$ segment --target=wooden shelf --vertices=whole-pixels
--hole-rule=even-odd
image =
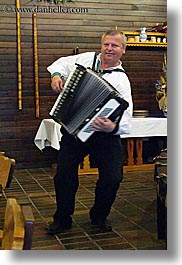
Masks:
[[[156,47],[167,47],[167,43],[159,42],[161,43],[153,42],[127,42],[127,46],[141,46],[139,47],[143,46]]]
[[[147,35],[150,36],[163,37],[167,37],[167,33],[153,32],[147,32],[146,30]],[[127,37],[128,35],[135,36],[139,36],[140,35],[140,31],[133,31],[135,32],[131,31],[124,31],[124,33]]]
[[[127,41],[127,46],[131,46],[146,47],[167,47],[167,42],[152,42],[151,39],[152,35],[154,37],[164,39],[162,38],[167,38],[167,33],[153,32],[146,32],[147,34],[147,41],[145,42]],[[129,38],[133,38],[140,35],[140,32],[138,31],[133,32],[127,31],[125,32],[124,32],[128,39]]]

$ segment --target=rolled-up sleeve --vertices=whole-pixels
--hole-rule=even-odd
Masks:
[[[91,67],[93,62],[93,59],[95,55],[95,52],[88,52],[80,54],[68,56],[59,58],[59,59],[54,62],[49,66],[48,65],[47,69],[50,73],[52,75],[57,72],[61,74],[66,79],[70,73],[73,69],[75,64],[76,63],[80,64],[86,67]]]

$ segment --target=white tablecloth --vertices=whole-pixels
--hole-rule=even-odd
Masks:
[[[141,138],[148,137],[163,136],[167,136],[167,118],[156,118],[150,117],[148,118],[132,118],[132,124],[131,133],[129,134],[121,135],[121,138]]]
[[[132,126],[131,133],[129,134],[121,135],[121,138],[142,138],[146,137],[163,136],[167,136],[167,118],[154,118],[150,117],[152,118],[132,118]],[[34,141],[35,145],[41,150],[43,150],[46,146],[50,146],[58,150],[59,150],[60,147],[59,143],[61,140],[62,135],[61,135],[60,131],[61,125],[55,122],[51,119],[43,119],[39,127],[36,135]]]

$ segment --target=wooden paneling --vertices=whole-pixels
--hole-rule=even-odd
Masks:
[[[49,1],[21,0],[21,8],[24,8],[20,14],[21,20],[21,42],[22,76],[22,97],[23,109],[18,111],[17,90],[17,36],[16,23],[15,0],[8,0],[10,1],[1,0],[0,7],[0,86],[0,150],[5,151],[8,156],[15,158],[17,167],[30,167],[49,166],[56,160],[56,150],[49,149],[42,153],[35,146],[33,142],[38,127],[42,119],[49,117],[49,112],[55,100],[56,96],[50,89],[50,76],[46,69],[53,61],[60,57],[72,54],[75,47],[79,46],[80,52],[91,51],[99,52],[100,48],[100,38],[103,32],[116,26],[123,31],[135,31],[144,26],[149,27],[154,26],[156,23],[165,21],[167,17],[166,11],[167,7],[167,0],[116,0],[112,1],[106,0],[91,0],[73,1],[62,7],[84,8],[84,12],[80,13],[65,13],[41,12],[41,8],[52,8],[56,6],[47,2]],[[154,84],[161,71],[163,56],[166,52],[165,48],[135,47],[128,47],[126,55],[123,58],[123,64],[130,77],[135,109],[149,109],[150,113],[158,114],[159,112],[155,97],[155,93]],[[40,113],[40,118],[35,118],[35,90],[34,69],[33,46],[33,37],[32,14],[29,9],[38,8],[37,17],[39,73]],[[8,6],[9,12],[5,11]]]

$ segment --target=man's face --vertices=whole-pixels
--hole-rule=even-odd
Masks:
[[[114,66],[118,64],[118,62],[122,56],[124,53],[125,55],[125,49],[122,44],[122,37],[120,34],[116,34],[118,35],[112,36],[108,35],[104,37],[103,41],[102,39],[101,52],[101,56],[105,63],[107,63],[111,65],[112,66]]]

